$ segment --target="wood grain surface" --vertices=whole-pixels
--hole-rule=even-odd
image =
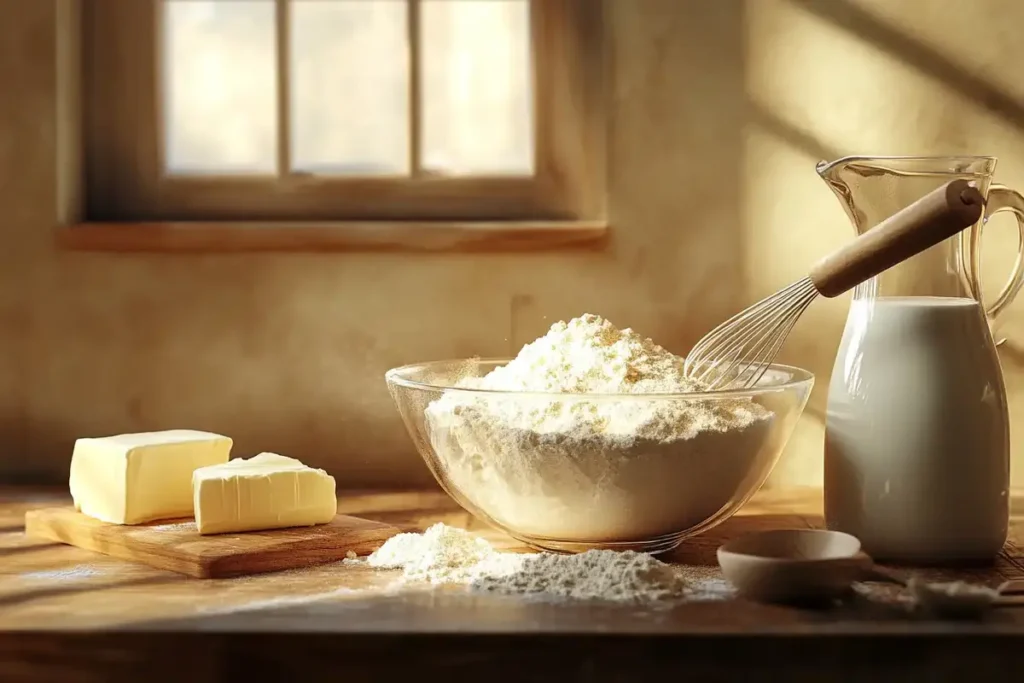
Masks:
[[[399,530],[390,525],[347,515],[339,515],[327,524],[307,527],[200,536],[192,519],[169,520],[139,525],[119,525],[106,523],[87,516],[70,507],[55,507],[28,511],[25,516],[25,532],[28,537],[59,542],[122,559],[199,578],[224,578],[299,568],[343,560],[350,551],[360,556],[371,553]]]
[[[0,679],[7,681],[154,681],[321,680],[343,671],[348,681],[402,680],[443,666],[449,679],[480,678],[493,681],[633,681],[651,677],[703,681],[757,680],[782,681],[1004,681],[1024,648],[1024,609],[1002,609],[977,622],[942,621],[908,610],[897,587],[873,587],[825,610],[749,603],[732,595],[718,570],[714,552],[723,541],[756,529],[822,526],[820,490],[761,492],[732,519],[688,542],[665,559],[683,566],[698,590],[694,599],[668,607],[542,601],[470,592],[463,588],[395,587],[396,573],[337,563],[237,578],[200,580],[25,535],[21,522],[27,511],[66,503],[58,492],[0,491]],[[513,539],[476,521],[439,491],[351,493],[339,498],[339,512],[387,523],[402,531],[419,530],[439,521],[472,530],[506,551],[528,550]],[[935,580],[963,579],[995,586],[1012,579],[1024,579],[1024,500],[1015,499],[1010,542],[994,565],[961,569],[889,568]]]

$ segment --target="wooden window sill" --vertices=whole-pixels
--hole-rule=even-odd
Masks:
[[[607,240],[608,227],[604,221],[483,222],[345,222],[177,222],[121,223],[86,222],[62,226],[57,233],[57,247],[68,251],[201,253],[362,251],[369,252],[514,252],[598,248]]]

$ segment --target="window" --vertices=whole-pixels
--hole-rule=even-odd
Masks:
[[[71,248],[300,248],[309,240],[330,247],[527,247],[589,241],[603,234],[605,137],[600,5],[592,0],[65,0],[63,65],[71,74],[65,81],[67,164],[79,181],[64,240]]]

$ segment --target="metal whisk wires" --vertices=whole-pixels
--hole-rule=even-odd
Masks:
[[[802,313],[820,295],[831,298],[843,293],[907,259],[977,223],[984,210],[985,198],[969,180],[956,179],[934,190],[812,266],[809,275],[724,322],[699,341],[686,359],[684,371],[688,377],[706,385],[709,390],[753,387],[766,372]]]
[[[685,373],[688,377],[706,385],[710,391],[725,388],[749,388],[755,385],[769,368],[800,316],[820,293],[810,278],[804,278],[777,292],[720,324],[698,342],[685,359]]]

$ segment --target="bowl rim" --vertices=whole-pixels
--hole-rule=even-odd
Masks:
[[[811,565],[849,560],[860,560],[863,553],[862,544],[859,538],[851,534],[828,529],[790,528],[778,528],[761,531],[751,532],[729,540],[719,546],[716,552],[721,564],[722,556],[740,559],[748,563],[788,565]],[[743,546],[745,541],[764,538],[769,536],[792,535],[790,534],[811,535],[828,535],[844,537],[854,542],[856,549],[852,554],[813,558],[781,557],[738,549]]]
[[[462,392],[481,395],[512,395],[524,397],[572,397],[580,400],[599,399],[630,400],[669,399],[699,399],[759,396],[813,385],[815,377],[809,370],[784,364],[774,363],[769,366],[769,370],[789,371],[795,377],[786,382],[750,388],[728,389],[698,392],[650,393],[591,393],[519,391],[437,385],[409,379],[404,375],[413,370],[462,363],[487,364],[506,364],[514,359],[510,357],[487,357],[438,360],[408,364],[390,369],[385,374],[385,381],[406,388],[439,392]]]

